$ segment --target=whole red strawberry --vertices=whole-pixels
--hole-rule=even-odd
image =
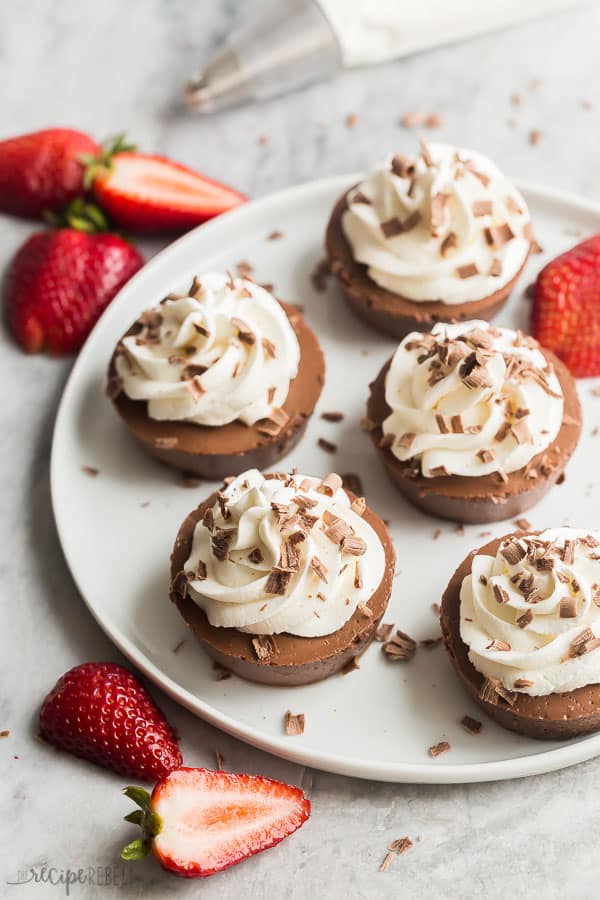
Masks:
[[[140,807],[126,816],[124,820],[141,826],[143,834],[124,848],[120,856],[126,860],[138,860],[151,853],[164,868],[180,876],[190,878],[210,876],[276,845],[303,825],[310,815],[310,801],[299,788],[261,776],[212,771],[201,768],[181,767],[157,783],[151,795],[140,787],[129,787],[123,792]]]
[[[541,344],[556,354],[566,365],[575,377],[588,377],[600,375],[600,234],[587,239],[548,263],[539,274],[533,290],[533,302],[531,322],[531,331]]]
[[[5,284],[5,309],[8,322],[16,341],[28,352],[37,352],[45,349],[55,354],[73,353],[79,350],[101,313],[120,289],[145,263],[137,249],[117,235],[103,232],[95,234],[76,229],[82,227],[93,229],[93,224],[84,218],[84,211],[91,212],[93,208],[77,199],[73,205],[86,207],[79,215],[69,215],[69,221],[78,226],[34,233],[18,250],[8,268]],[[99,217],[98,224],[105,224],[99,211],[93,210],[93,216]]]
[[[62,676],[44,701],[40,713],[40,729],[42,737],[53,745],[126,776],[150,781],[162,778],[182,764],[182,757],[172,731],[162,714],[144,687],[130,671],[119,665],[111,663],[85,663],[72,669]]]
[[[40,218],[45,211],[58,212],[83,191],[84,164],[80,158],[82,155],[95,156],[100,149],[96,142],[85,133],[71,129],[52,128],[0,141],[0,212],[32,218]]]

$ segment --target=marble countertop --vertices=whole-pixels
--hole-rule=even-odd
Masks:
[[[175,880],[150,862],[122,867],[115,862],[129,832],[119,820],[128,809],[119,778],[49,749],[35,739],[37,710],[43,696],[61,673],[84,659],[120,659],[80,600],[61,553],[51,512],[48,471],[53,417],[72,361],[22,356],[3,331],[1,356],[3,399],[0,409],[0,494],[4,511],[0,547],[3,619],[0,660],[0,728],[11,732],[1,743],[0,895],[8,898],[64,896],[63,884],[9,884],[31,869],[86,870],[85,883],[70,886],[71,897],[187,897],[201,893],[205,900],[242,896],[246,898],[369,897],[596,897],[600,866],[595,844],[600,831],[594,796],[600,785],[600,760],[548,775],[503,783],[448,786],[377,784],[305,769],[254,750],[215,730],[156,692],[160,703],[181,734],[187,764],[211,766],[219,749],[229,769],[261,773],[302,785],[310,794],[314,811],[311,823],[277,849],[200,885]],[[510,173],[600,200],[599,138],[600,84],[596,79],[600,9],[596,3],[548,19],[376,68],[352,72],[284,98],[206,119],[190,117],[178,102],[181,81],[239,19],[241,0],[143,0],[90,2],[33,0],[0,4],[1,137],[60,123],[81,128],[101,137],[125,129],[146,149],[167,153],[255,196],[313,178],[363,168],[389,148],[411,150],[415,137],[399,121],[409,111],[442,114],[445,124],[430,135],[483,150]],[[31,224],[0,217],[0,269],[32,229]],[[377,872],[389,841],[405,834],[422,839],[384,873]],[[161,246],[155,241],[144,246],[149,255]]]

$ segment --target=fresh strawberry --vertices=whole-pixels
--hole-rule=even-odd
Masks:
[[[151,852],[163,867],[182,877],[205,877],[223,870],[261,851],[272,847],[302,826],[310,814],[310,802],[300,789],[260,776],[210,771],[206,769],[182,767],[172,772],[156,785],[151,795],[139,787],[129,787],[123,792],[141,808],[125,817],[126,821],[141,825],[144,835],[126,846],[120,855],[126,860],[139,859]]]
[[[539,274],[533,289],[533,302],[531,324],[532,333],[542,345],[555,353],[576,377],[588,377],[600,375],[600,233],[580,243],[548,263]]]
[[[40,729],[42,737],[53,745],[124,775],[150,781],[165,777],[169,772],[181,765],[182,757],[173,733],[164,717],[144,687],[130,671],[117,664],[92,662],[77,666],[62,676],[44,701],[40,713]]]
[[[127,147],[121,134],[112,145],[104,149],[97,160],[91,161],[87,158],[86,185],[91,186],[100,205],[117,225],[125,229],[142,233],[186,230],[244,203],[247,199],[244,195],[189,168],[161,156],[138,153]]]
[[[18,343],[29,353],[45,349],[55,354],[71,353],[79,350],[88,334],[107,305],[129,278],[143,266],[143,258],[133,246],[114,233],[93,233],[96,228],[107,226],[101,212],[79,198],[70,205],[67,220],[72,227],[35,233],[20,247],[9,266],[5,284],[5,309],[9,325]]]
[[[45,211],[58,212],[83,191],[84,165],[80,159],[82,154],[97,155],[100,149],[94,140],[85,133],[70,129],[52,128],[9,139],[0,142],[0,212],[39,219]]]

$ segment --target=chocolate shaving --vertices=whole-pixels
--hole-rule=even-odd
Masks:
[[[452,232],[449,232],[442,242],[440,248],[440,254],[444,257],[449,250],[458,247],[458,240],[456,234]]]
[[[335,544],[341,547],[344,538],[352,536],[352,529],[344,520],[329,513],[330,515],[324,514],[324,522],[329,526],[324,529],[325,536]]]
[[[342,552],[355,556],[361,556],[366,552],[367,546],[365,542],[362,538],[355,535],[345,535],[341,541],[341,548]]]
[[[305,713],[293,714],[289,709],[284,716],[284,726],[286,735],[291,736],[297,736],[303,734],[305,729]]]
[[[394,623],[382,623],[378,628],[375,634],[375,640],[379,642],[386,642],[389,640],[390,636],[393,631],[394,627]]]
[[[449,473],[445,466],[441,465],[431,469],[429,473],[431,477],[448,477]]]
[[[416,433],[412,432],[406,432],[396,441],[398,448],[410,450],[416,438]]]
[[[277,569],[283,572],[298,572],[300,568],[300,558],[295,542],[288,539],[281,540],[280,558]]]
[[[356,514],[360,516],[364,514],[366,507],[366,501],[364,497],[360,496],[355,498],[351,503],[351,510]]]
[[[441,434],[447,434],[449,431],[444,418],[442,415],[437,414],[435,417],[438,428]]]
[[[422,138],[420,141],[421,152],[421,156],[425,164],[428,168],[432,168],[435,165],[429,148],[426,142]]]
[[[528,519],[522,517],[515,520],[514,523],[517,528],[522,531],[531,531],[532,526]]]
[[[363,486],[360,477],[356,473],[350,472],[342,474],[343,489],[359,496],[363,493]]]
[[[178,446],[178,437],[157,437],[153,439],[153,444],[155,448],[162,449],[172,449]]]
[[[452,745],[447,741],[441,741],[427,749],[431,757],[435,758],[440,755],[450,750]]]
[[[477,452],[476,456],[485,464],[495,461],[495,455],[494,450],[490,449],[483,448]]]
[[[562,556],[563,562],[567,565],[572,565],[575,560],[575,555],[576,541],[572,540],[565,540],[562,552]]]
[[[278,569],[272,569],[265,585],[265,593],[275,595],[284,595],[286,591],[292,576],[291,571],[282,571]]]
[[[411,176],[414,172],[415,169],[414,162],[402,154],[398,153],[394,155],[391,161],[391,166],[390,166],[392,173],[399,177],[404,178]]]
[[[478,735],[481,733],[483,726],[482,722],[466,714],[461,720],[460,724],[470,733],[474,735]]]
[[[568,657],[573,658],[585,654],[588,650],[588,645],[590,641],[594,640],[594,634],[591,628],[587,627],[572,640],[569,647]]]
[[[488,245],[496,247],[501,247],[503,246],[515,237],[513,232],[508,223],[504,223],[496,226],[487,226],[484,230],[484,236]]]
[[[263,337],[261,340],[263,350],[268,357],[275,359],[277,354],[275,344],[267,338]]]
[[[509,651],[512,649],[510,643],[497,639],[493,639],[486,647],[485,649],[495,650],[500,651]]]
[[[344,418],[344,413],[336,411],[332,411],[330,412],[321,412],[321,419],[330,422],[336,423],[342,421]]]
[[[478,201],[474,201],[472,205],[472,212],[475,217],[480,217],[488,215],[492,215],[493,211],[493,205],[491,200],[480,200]]]
[[[290,418],[288,414],[282,409],[277,407],[271,410],[269,417],[263,419],[256,423],[255,428],[261,433],[270,436],[276,436],[284,429],[289,422]]]
[[[447,193],[439,192],[434,195],[431,201],[431,226],[435,229],[442,226],[445,220],[445,207],[451,195]]]
[[[233,538],[235,531],[234,529],[226,529],[216,528],[211,540],[211,549],[215,558],[219,561],[224,561],[228,558],[229,550],[229,546]]]
[[[516,539],[510,539],[501,546],[500,552],[509,565],[515,565],[523,559],[526,555],[526,551],[522,544]]]
[[[279,652],[274,637],[269,635],[258,635],[253,638],[251,642],[258,660],[262,662],[267,661],[273,656]]]
[[[187,597],[188,587],[188,578],[185,572],[182,570],[176,574],[173,580],[172,585],[173,592],[182,598]]]
[[[331,497],[344,485],[342,479],[337,473],[329,473],[321,482],[316,489],[316,491]]]
[[[510,598],[506,590],[498,584],[493,584],[493,593],[494,597],[499,604],[503,604],[508,602]]]
[[[561,598],[559,605],[559,618],[575,618],[577,615],[577,601],[575,597],[568,596]]]
[[[396,852],[397,854],[401,854],[405,852],[413,846],[412,840],[407,836],[395,840],[389,845],[388,850],[392,852]]]
[[[505,421],[500,427],[494,436],[494,440],[500,443],[504,441],[508,435],[511,430],[511,422]]]
[[[516,623],[519,628],[523,629],[533,621],[533,614],[531,609],[529,609],[516,618]]]
[[[317,442],[318,446],[324,451],[330,453],[336,453],[338,448],[336,444],[322,437],[319,437]]]
[[[360,560],[357,559],[355,564],[354,588],[358,590],[363,588],[363,584],[362,568]]]
[[[511,707],[516,700],[516,694],[505,687],[499,679],[487,677],[483,682],[480,689],[479,694],[480,699],[493,705],[497,705],[500,699],[505,700]]]
[[[90,477],[94,478],[98,476],[99,472],[97,468],[87,465],[81,465],[81,472]]]
[[[460,434],[464,433],[462,418],[460,414],[451,416],[451,429],[453,433]]]
[[[407,661],[413,658],[417,648],[417,642],[404,632],[399,629],[394,636],[384,643],[382,649],[386,656],[392,661]]]
[[[370,619],[373,617],[373,613],[369,606],[363,602],[359,602],[356,608],[357,612],[364,617]]]
[[[460,279],[466,279],[474,276],[479,274],[479,269],[475,263],[471,263],[469,264],[465,264],[458,267],[457,266],[456,273]]]
[[[501,260],[495,257],[490,264],[489,275],[493,277],[499,277],[502,275],[503,269]]]
[[[317,556],[313,556],[310,563],[311,568],[323,583],[328,583],[327,577],[328,571],[327,567],[325,565]]]

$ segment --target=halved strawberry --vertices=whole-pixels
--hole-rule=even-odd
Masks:
[[[100,162],[89,167],[88,182],[92,184],[96,198],[113,222],[125,229],[137,232],[156,232],[188,229],[246,202],[247,197],[235,190],[196,172],[192,169],[161,156],[128,151],[112,152],[108,151]]]
[[[600,233],[585,240],[549,262],[539,274],[533,289],[533,302],[531,322],[531,333],[542,345],[555,353],[566,365],[575,377],[588,377],[600,375]]]
[[[206,877],[229,867],[261,851],[274,846],[301,826],[310,815],[310,802],[300,789],[265,777],[212,771],[201,768],[180,767],[168,775],[155,786],[151,796],[141,788],[129,787],[123,792],[141,808],[129,814],[125,819],[142,827],[144,835],[126,846],[120,855],[126,860],[139,859],[151,852],[164,868],[182,877]]]

